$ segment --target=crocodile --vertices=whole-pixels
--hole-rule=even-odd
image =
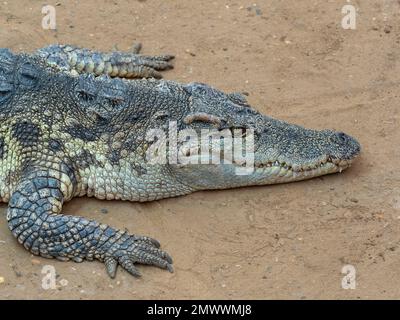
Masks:
[[[185,84],[154,78],[161,75],[157,72],[170,68],[172,56],[144,57],[136,53],[102,53],[70,46],[53,45],[31,54],[14,53],[7,49],[0,50],[0,202],[8,202],[7,219],[9,228],[18,241],[34,255],[78,262],[96,260],[103,262],[108,275],[114,279],[118,265],[134,276],[141,276],[136,264],[146,264],[173,271],[172,257],[160,247],[160,243],[153,238],[134,234],[82,217],[62,213],[62,204],[75,197],[86,196],[109,200],[148,201],[184,195],[200,190],[212,190],[298,181],[341,171],[349,167],[360,153],[360,145],[355,138],[339,131],[309,129],[264,115],[249,105],[245,95],[238,93],[225,93],[208,85],[196,82]],[[247,141],[251,141],[250,157],[213,161],[213,155],[229,154],[233,147],[223,139],[226,132],[237,138],[241,156],[246,151]],[[175,144],[164,135],[153,136],[148,133],[152,131],[184,132],[186,138],[178,139]],[[212,132],[206,139],[206,152],[186,135]],[[242,168],[251,170],[238,173]]]

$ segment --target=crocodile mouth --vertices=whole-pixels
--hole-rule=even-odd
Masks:
[[[287,162],[281,162],[277,160],[276,161],[262,162],[257,162],[253,165],[256,169],[267,168],[274,168],[272,167],[281,168],[295,172],[305,172],[310,171],[317,170],[321,168],[329,168],[336,167],[340,171],[349,167],[352,163],[354,159],[334,159],[330,157],[326,157],[325,159],[312,163],[305,165],[299,165],[291,164]]]
[[[333,173],[340,172],[350,167],[354,160],[354,158],[350,159],[337,159],[327,156],[321,160],[315,161],[304,165],[294,164],[287,162],[275,160],[276,161],[258,162],[254,162],[254,173],[261,176],[259,178],[265,177],[273,183],[295,181],[324,175]],[[244,166],[243,162],[240,166]]]

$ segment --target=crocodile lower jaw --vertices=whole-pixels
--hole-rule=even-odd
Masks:
[[[273,183],[286,182],[301,180],[328,174],[332,173],[341,172],[351,166],[353,159],[345,160],[337,160],[327,159],[327,161],[321,162],[314,165],[300,166],[292,166],[286,163],[282,163],[278,161],[272,162],[274,163],[269,162],[264,164],[255,164],[255,173],[265,177]]]

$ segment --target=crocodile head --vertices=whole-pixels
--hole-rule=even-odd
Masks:
[[[184,119],[185,127],[197,130],[207,129],[217,131],[216,136],[223,132],[232,134],[233,142],[217,141],[221,149],[215,148],[215,142],[210,144],[210,152],[205,155],[194,144],[182,143],[180,153],[189,155],[192,163],[179,164],[174,166],[174,172],[180,180],[199,189],[219,189],[242,186],[271,184],[303,180],[331,173],[340,172],[349,167],[360,152],[360,144],[352,137],[342,132],[330,130],[314,130],[277,120],[261,114],[249,106],[245,98],[240,94],[227,94],[200,83],[187,84],[185,88],[189,95],[190,106]],[[198,164],[200,159],[208,158],[209,154],[218,156],[222,160],[213,164]],[[231,161],[224,159],[224,155],[227,151],[232,154]],[[246,149],[246,138],[251,148]],[[235,153],[236,146],[240,152]]]

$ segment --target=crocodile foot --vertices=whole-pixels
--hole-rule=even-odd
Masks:
[[[130,52],[112,51],[114,52],[104,52],[94,51],[89,49],[76,47],[69,45],[51,45],[38,50],[33,54],[44,59],[48,65],[56,67],[66,72],[73,74],[92,74],[96,76],[107,75],[112,77],[129,78],[162,78],[161,71],[173,68],[171,61],[174,57],[173,55],[164,55],[150,56],[139,54],[141,45],[136,44]]]
[[[118,264],[132,275],[139,278],[141,275],[135,264],[137,263],[151,265],[167,270],[172,273],[173,272],[172,259],[169,254],[164,251],[159,249],[160,245],[158,241],[149,237],[130,235],[125,236],[127,237],[123,237],[109,247],[107,251],[105,251],[103,260],[105,264],[108,275],[112,278],[115,278]]]

